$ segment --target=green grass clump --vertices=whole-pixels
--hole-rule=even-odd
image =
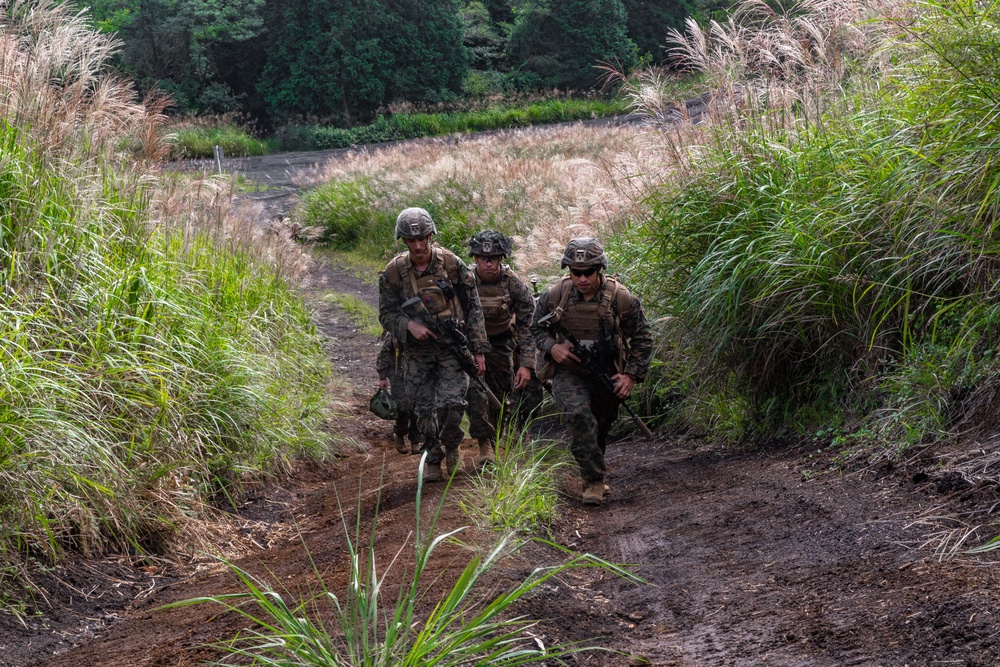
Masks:
[[[486,467],[479,476],[474,477],[469,487],[460,498],[461,507],[480,527],[503,532],[514,531],[532,532],[547,525],[555,515],[559,498],[559,475],[571,462],[565,451],[552,444],[527,441],[527,434],[508,430],[497,445],[496,462]]]
[[[244,129],[232,123],[224,122],[217,125],[201,125],[181,127],[174,131],[174,137],[171,143],[171,159],[214,158],[214,146],[220,146],[225,157],[240,157],[266,155],[269,151],[265,142],[252,136]]]
[[[328,293],[323,295],[323,300],[336,305],[345,311],[361,331],[375,337],[379,336],[382,332],[382,328],[379,322],[377,309],[366,302],[353,295],[341,293]]]
[[[742,432],[777,426],[802,433],[816,426],[798,421],[805,414],[821,419],[870,420],[896,452],[925,439],[945,436],[959,415],[990,394],[997,381],[992,352],[1000,332],[1000,274],[996,265],[1000,170],[995,159],[1000,129],[994,101],[1000,98],[1000,70],[983,66],[1000,43],[1000,16],[995,5],[970,1],[923,3],[914,23],[891,44],[895,58],[879,70],[868,66],[847,72],[820,95],[806,85],[791,106],[767,106],[755,92],[767,87],[758,80],[741,80],[750,110],[710,122],[696,150],[678,149],[683,168],[648,200],[652,214],[635,238],[648,249],[634,266],[657,309],[677,316],[685,336],[698,400],[711,404],[713,395],[732,397],[734,387],[745,404]],[[780,82],[794,84],[802,69],[789,68]],[[840,61],[862,63],[862,56],[840,53]]]
[[[408,192],[395,187],[390,183],[362,176],[328,182],[305,194],[299,203],[299,217],[307,224],[327,227],[329,247],[338,251],[352,251],[367,259],[384,261],[402,249],[402,244],[394,238],[396,217],[400,210],[409,206],[421,206],[427,209],[435,220],[438,231],[435,241],[463,256],[467,255],[466,240],[482,227],[472,217],[476,212],[476,186],[452,179],[424,184],[419,192]],[[508,219],[496,227],[508,233],[514,232],[517,219]]]
[[[378,508],[365,547],[362,542],[360,509],[352,532],[344,519],[348,549],[349,579],[342,591],[328,590],[317,571],[322,591],[298,603],[285,602],[296,595],[290,591],[284,595],[243,569],[230,565],[245,589],[240,593],[189,600],[169,606],[214,603],[247,619],[253,625],[221,648],[228,656],[251,660],[254,664],[279,666],[297,664],[366,667],[492,665],[550,664],[577,653],[602,650],[588,645],[554,643],[546,647],[534,639],[531,631],[538,622],[516,614],[517,603],[551,580],[574,569],[597,567],[634,582],[641,581],[622,568],[588,554],[574,555],[558,565],[536,567],[523,581],[500,593],[491,582],[491,572],[520,546],[510,535],[501,539],[484,553],[474,550],[465,566],[455,565],[455,583],[442,585],[443,575],[430,566],[446,556],[437,554],[464,529],[438,534],[437,524],[447,493],[442,498],[428,525],[421,513],[422,473],[418,473],[413,570],[404,572],[398,588],[389,585],[389,575],[406,544],[382,572],[377,571],[375,546]],[[323,623],[320,613],[333,619],[332,626]]]

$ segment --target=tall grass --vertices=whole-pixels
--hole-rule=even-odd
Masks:
[[[692,404],[714,405],[713,395],[743,397],[743,429],[780,425],[803,431],[824,420],[869,421],[863,432],[898,449],[926,439],[943,437],[959,426],[958,417],[990,399],[994,390],[998,303],[995,236],[998,75],[988,63],[1000,37],[995,5],[970,1],[914,4],[816,0],[797,3],[780,15],[758,2],[744,2],[729,25],[712,24],[708,32],[692,25],[678,46],[690,63],[708,74],[717,93],[706,121],[683,136],[665,130],[661,146],[674,165],[646,200],[653,213],[629,243],[648,248],[633,270],[647,276],[659,308],[678,317],[699,384]]]
[[[366,549],[362,547],[360,512],[352,532],[344,519],[348,550],[349,577],[343,592],[330,591],[320,577],[321,593],[291,604],[274,587],[236,566],[231,566],[244,588],[242,593],[189,600],[169,606],[215,603],[250,620],[252,627],[222,647],[230,657],[253,660],[253,664],[386,667],[429,665],[454,666],[474,664],[488,665],[557,664],[570,655],[598,649],[580,644],[556,644],[546,647],[531,636],[537,621],[516,615],[517,603],[550,580],[570,570],[583,567],[599,567],[633,581],[639,580],[624,569],[587,554],[575,555],[558,565],[536,567],[525,580],[498,594],[489,580],[493,570],[519,547],[510,534],[496,542],[487,552],[473,551],[465,567],[456,567],[454,583],[448,587],[433,567],[443,557],[437,553],[464,529],[439,534],[437,524],[447,492],[428,522],[421,512],[423,459],[417,485],[413,570],[403,572],[394,600],[389,575],[393,569],[402,567],[404,544],[382,572],[377,569],[375,543],[378,516],[377,507]]]
[[[439,241],[465,256],[468,252],[464,242],[476,231],[490,226],[516,236],[514,262],[521,271],[549,273],[556,267],[568,237],[601,234],[621,223],[630,204],[626,182],[619,182],[635,160],[640,133],[633,128],[571,126],[555,128],[536,128],[516,133],[394,147],[373,152],[359,151],[331,161],[315,180],[316,188],[303,197],[299,215],[304,224],[327,226],[331,235],[330,243],[333,248],[354,250],[370,258],[384,261],[399,249],[393,238],[396,214],[405,206],[427,207],[436,221]]]
[[[292,453],[323,453],[324,383],[329,370],[308,313],[287,287],[304,258],[288,239],[257,238],[252,211],[233,209],[227,183],[208,180],[186,187],[158,183],[154,166],[167,149],[159,140],[163,101],[136,102],[133,90],[103,67],[116,43],[88,29],[84,17],[57,2],[15,1],[0,4],[0,275],[0,561],[17,565],[25,556],[54,562],[69,548],[94,556],[107,550],[140,551],[157,547],[209,500],[227,495],[242,478],[279,469]]]
[[[221,147],[226,157],[239,157],[263,155],[269,151],[266,142],[254,136],[237,118],[227,115],[216,117],[184,117],[172,119],[166,129],[166,138],[170,147],[170,159],[213,158],[215,146]]]

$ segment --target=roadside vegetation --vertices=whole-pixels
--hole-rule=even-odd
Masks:
[[[240,593],[186,600],[169,606],[214,603],[251,621],[251,628],[219,646],[228,654],[261,665],[339,665],[365,667],[438,665],[446,667],[474,664],[514,665],[551,663],[575,654],[602,649],[579,643],[546,645],[531,632],[538,622],[516,614],[518,601],[575,568],[600,568],[631,582],[642,582],[627,570],[589,554],[567,554],[563,548],[551,545],[561,564],[535,567],[525,579],[508,590],[497,593],[491,572],[525,545],[525,541],[509,530],[485,549],[464,549],[469,558],[458,563],[451,574],[443,574],[430,565],[445,556],[437,554],[459,539],[464,528],[441,531],[438,524],[444,504],[451,500],[446,490],[429,520],[421,520],[422,472],[418,474],[413,543],[404,545],[380,572],[376,550],[377,508],[366,541],[359,513],[353,529],[343,517],[348,551],[348,578],[342,591],[329,590],[318,569],[313,573],[320,589],[300,600],[300,592],[288,590],[281,581],[264,581],[237,567],[229,565],[245,589]],[[412,570],[403,552],[413,548]],[[398,569],[406,570],[397,578]]]
[[[996,229],[1000,175],[996,162],[1000,71],[991,64],[1000,40],[1000,16],[995,2],[805,0],[780,14],[755,1],[739,4],[731,22],[691,29],[677,40],[683,59],[704,74],[715,93],[708,117],[700,125],[660,126],[656,148],[668,166],[647,188],[644,216],[619,233],[614,245],[655,312],[673,316],[677,331],[673,365],[665,367],[684,398],[678,408],[685,422],[732,443],[787,437],[834,443],[842,458],[898,457],[916,445],[946,439],[992,421],[999,375],[995,343],[1000,332]],[[653,119],[661,116],[653,75],[630,88],[637,107]]]
[[[431,142],[387,148],[376,152],[354,152],[330,164],[301,199],[295,218],[305,225],[328,228],[330,248],[359,255],[382,265],[403,246],[393,238],[396,214],[406,206],[422,206],[432,213],[438,230],[436,240],[464,257],[468,255],[467,239],[479,229],[492,227],[514,236],[517,241],[512,262],[523,274],[551,274],[568,236],[591,234],[625,223],[629,202],[616,179],[616,170],[628,171],[641,144],[642,131],[633,127],[605,127],[565,126],[538,128],[525,132],[468,138],[455,142]]]
[[[255,233],[255,209],[234,210],[227,183],[211,180],[160,182],[154,172],[167,147],[159,141],[164,101],[137,102],[133,88],[104,68],[115,47],[109,39],[91,31],[81,16],[58,3],[12,2],[0,6],[0,143],[0,281],[0,485],[0,586],[6,606],[17,609],[11,586],[31,575],[23,565],[54,566],[70,551],[93,557],[109,551],[140,553],[164,547],[185,525],[234,492],[244,480],[280,471],[293,455],[325,456],[329,447],[325,425],[329,367],[308,312],[288,287],[288,279],[303,267],[306,259],[290,240]]]
[[[183,159],[214,158],[215,145],[221,147],[225,157],[242,157],[268,154],[269,150],[268,145],[262,140],[253,136],[250,130],[244,127],[238,119],[230,115],[209,117],[186,117],[173,119],[166,129],[166,140],[170,146],[169,158],[179,160]]]

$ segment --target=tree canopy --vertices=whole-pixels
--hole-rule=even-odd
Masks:
[[[686,16],[716,9],[729,0],[94,0],[88,6],[98,28],[116,33],[125,45],[118,58],[120,68],[134,79],[142,93],[157,88],[170,93],[178,111],[200,113],[240,112],[269,124],[307,116],[349,125],[368,122],[380,109],[395,102],[428,103],[447,101],[470,88],[470,72],[488,82],[485,87],[587,89],[598,83],[602,61],[627,70],[643,56],[660,63],[668,58],[663,46],[671,29],[681,29]]]

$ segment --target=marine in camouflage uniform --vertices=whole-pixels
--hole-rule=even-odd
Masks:
[[[484,327],[482,311],[472,272],[454,253],[432,243],[436,229],[430,214],[422,208],[407,208],[398,215],[395,236],[404,240],[408,250],[393,258],[379,276],[379,318],[383,328],[403,343],[405,363],[404,379],[409,389],[420,432],[424,439],[422,449],[427,455],[424,480],[437,481],[442,479],[441,462],[445,461],[449,475],[460,467],[458,448],[464,435],[461,426],[469,380],[455,356],[446,348],[434,343],[445,335],[442,325],[451,320],[461,323],[479,374],[485,373],[485,353],[490,350]],[[410,297],[420,297],[416,301],[422,312],[419,316],[403,314],[401,307]]]
[[[485,327],[491,350],[486,356],[486,381],[491,391],[503,401],[515,389],[523,389],[529,381],[534,363],[533,341],[528,328],[534,311],[534,300],[527,286],[509,267],[502,264],[503,258],[510,256],[513,249],[513,240],[498,231],[486,230],[478,233],[469,239],[470,254],[475,262],[472,268],[484,314]],[[500,411],[489,406],[485,392],[474,382],[470,387],[467,397],[470,435],[479,442],[479,466],[494,462],[497,431],[501,416]],[[519,368],[514,368],[514,354],[516,350]]]
[[[397,404],[398,412],[393,428],[395,449],[402,454],[420,454],[422,437],[417,425],[417,420],[412,407],[412,401],[404,377],[405,359],[402,348],[393,336],[385,332],[376,361],[376,369],[379,379],[379,389],[389,389]],[[409,450],[406,444],[406,438],[409,438]]]
[[[560,267],[570,269],[570,274],[548,289],[539,299],[531,326],[537,350],[536,369],[542,381],[551,373],[553,398],[569,419],[572,453],[579,465],[583,483],[583,501],[587,504],[601,504],[608,490],[604,480],[606,470],[604,457],[608,434],[618,413],[620,402],[628,398],[635,384],[644,380],[652,357],[652,342],[650,328],[640,303],[616,278],[603,275],[608,261],[600,244],[593,238],[574,238],[567,243]],[[581,360],[572,352],[573,346],[538,323],[551,312],[583,346],[600,342],[614,357],[611,379],[615,387],[613,394],[593,378],[586,376],[574,365]]]

